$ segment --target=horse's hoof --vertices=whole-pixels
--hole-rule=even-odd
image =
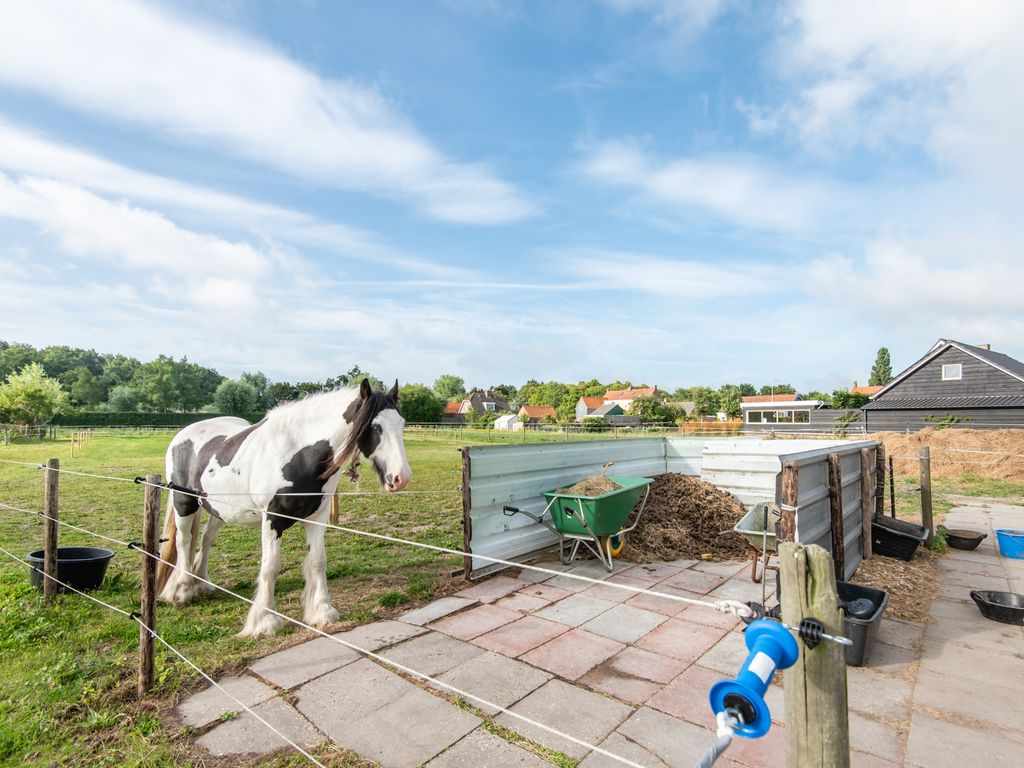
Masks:
[[[316,627],[322,627],[327,626],[339,620],[340,616],[339,612],[328,603],[322,603],[306,613],[303,621],[307,624]]]
[[[238,633],[238,637],[251,638],[274,635],[283,626],[283,621],[277,616],[273,614],[265,613],[261,618],[255,619],[248,617],[244,628]]]
[[[159,600],[169,603],[177,607],[184,607],[190,603],[197,593],[195,585],[182,581],[168,583],[158,597]]]

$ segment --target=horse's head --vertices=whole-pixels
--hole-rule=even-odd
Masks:
[[[410,481],[412,473],[407,461],[403,439],[404,420],[398,410],[398,382],[387,392],[374,392],[365,378],[360,385],[359,395],[344,412],[344,418],[349,427],[341,450],[326,471],[324,477],[331,475],[357,452],[371,462],[387,492],[401,491]]]

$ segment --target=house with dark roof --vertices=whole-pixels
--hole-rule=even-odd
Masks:
[[[989,345],[972,345],[940,338],[925,355],[899,374],[872,396],[871,401],[862,408],[867,431],[914,431],[938,425],[975,428],[1024,427],[1024,363],[1005,354],[993,351]]]

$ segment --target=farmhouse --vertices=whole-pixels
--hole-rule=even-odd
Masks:
[[[596,410],[604,406],[605,402],[604,398],[599,396],[585,396],[578,399],[576,406],[576,420],[581,422],[584,417],[593,415]]]
[[[771,429],[777,424],[809,424],[811,411],[823,408],[825,403],[821,400],[801,400],[798,394],[776,394],[774,395],[750,396],[742,397],[741,406],[744,423],[756,429]]]
[[[631,388],[623,390],[611,390],[607,391],[603,398],[604,403],[614,403],[620,406],[624,411],[628,412],[633,401],[637,397],[641,396],[654,397],[660,400],[664,399],[662,394],[655,385],[654,387],[635,388]]]
[[[899,374],[877,392],[863,408],[865,426],[868,431],[914,431],[938,425],[979,428],[1024,427],[1024,363],[1004,354],[992,351],[989,345],[972,345],[940,338],[923,357]]]
[[[554,407],[548,406],[523,405],[520,409],[517,414],[523,424],[537,424],[546,421],[555,421],[556,417],[556,411]]]

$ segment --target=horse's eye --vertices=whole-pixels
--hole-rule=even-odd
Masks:
[[[374,427],[375,432],[379,435],[381,435],[383,431],[382,426],[379,424],[375,424]]]

